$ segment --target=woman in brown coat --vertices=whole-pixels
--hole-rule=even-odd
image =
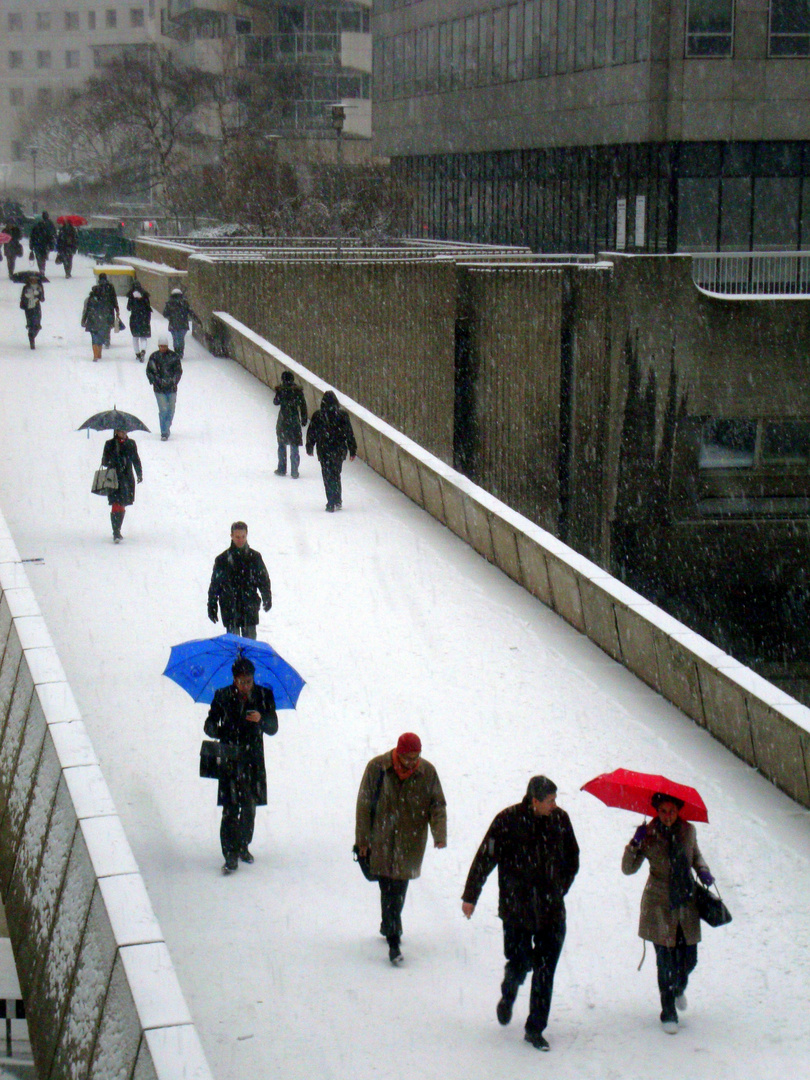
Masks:
[[[642,896],[638,936],[654,944],[657,959],[658,981],[662,1007],[661,1020],[666,1032],[674,1035],[678,1029],[678,1009],[686,1009],[685,991],[689,976],[697,964],[697,944],[701,939],[700,922],[694,897],[693,869],[707,887],[714,880],[698,848],[694,826],[680,817],[683,801],[660,791],[651,798],[658,818],[640,826],[625,849],[622,861],[623,874],[636,873],[646,857],[649,864],[649,877]]]

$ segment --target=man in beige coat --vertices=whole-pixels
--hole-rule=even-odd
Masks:
[[[360,856],[369,856],[370,870],[380,884],[382,921],[380,931],[388,942],[390,963],[399,964],[402,960],[400,942],[402,934],[401,916],[409,880],[419,877],[430,827],[436,849],[446,847],[446,803],[437,773],[433,765],[421,757],[421,740],[414,733],[400,735],[396,748],[372,759],[366,766],[357,799],[355,840]]]

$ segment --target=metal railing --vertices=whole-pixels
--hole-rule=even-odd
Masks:
[[[804,252],[745,252],[698,254],[692,255],[692,278],[699,288],[713,295],[755,298],[779,296],[783,297],[810,296],[810,251]]]

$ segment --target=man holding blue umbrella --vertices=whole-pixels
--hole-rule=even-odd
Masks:
[[[251,865],[255,861],[249,849],[253,836],[256,807],[267,804],[267,785],[262,735],[276,735],[278,726],[274,694],[270,688],[257,685],[254,680],[255,666],[247,656],[239,656],[232,665],[233,684],[216,690],[204,728],[207,737],[238,748],[238,757],[219,781],[218,804],[222,809],[220,836],[224,860],[223,873],[230,874],[238,869],[239,860]]]

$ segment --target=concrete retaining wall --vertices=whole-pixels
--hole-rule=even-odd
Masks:
[[[0,887],[28,1020],[38,1080],[212,1080],[162,935],[89,738],[7,525],[0,513]]]
[[[516,512],[338,391],[341,403],[350,413],[361,459],[558,614],[676,706],[799,803],[810,808],[810,710],[695,633],[538,526]],[[311,412],[329,385],[227,313],[215,312],[217,333],[230,355],[269,387],[278,383],[282,369],[292,370],[302,385]]]
[[[149,293],[152,309],[162,312],[173,288],[181,288],[185,290],[187,272],[183,270],[178,270],[171,266],[137,258],[126,258],[122,257],[115,259],[116,263],[132,267],[138,280]]]

